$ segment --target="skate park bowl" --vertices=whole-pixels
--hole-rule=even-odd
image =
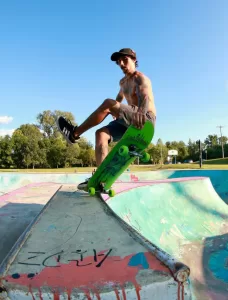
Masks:
[[[62,174],[0,173],[0,264],[0,299],[7,299],[154,299],[200,299],[227,300],[228,285],[228,170],[165,170],[164,171],[126,172],[121,175],[115,184],[116,196],[111,198],[104,193],[99,197],[91,197],[86,193],[77,190],[77,184],[85,180],[91,174]]]

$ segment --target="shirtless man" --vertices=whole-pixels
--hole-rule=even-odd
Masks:
[[[58,118],[57,123],[59,130],[69,143],[76,143],[82,134],[91,128],[99,124],[109,115],[113,116],[114,120],[107,125],[101,128],[96,131],[96,140],[95,151],[97,167],[98,167],[108,154],[108,144],[113,141],[115,142],[121,139],[121,138],[129,126],[132,125],[138,128],[142,128],[146,120],[151,121],[155,127],[156,115],[156,111],[152,89],[152,87],[150,79],[140,72],[136,71],[137,63],[136,53],[132,50],[128,48],[124,48],[119,51],[112,54],[111,59],[113,61],[119,66],[125,75],[120,81],[120,90],[115,100],[111,99],[107,99],[79,126],[73,126],[69,121],[62,117]],[[125,97],[128,104],[121,103]],[[79,185],[86,185],[88,181],[87,181]]]

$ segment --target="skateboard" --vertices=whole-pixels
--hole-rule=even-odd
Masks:
[[[103,193],[107,194],[111,197],[115,196],[115,192],[112,188],[112,185],[116,180],[127,168],[138,156],[142,162],[146,162],[150,160],[150,155],[144,151],[149,145],[154,135],[154,127],[152,123],[147,120],[142,129],[138,129],[132,125],[128,127],[126,131],[119,142],[115,145],[95,172],[89,180],[87,186],[87,192],[92,196],[98,193]]]

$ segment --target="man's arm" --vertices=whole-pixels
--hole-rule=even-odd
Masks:
[[[116,98],[117,103],[118,102],[122,102],[124,98],[124,95],[121,88],[120,89],[120,90]]]
[[[138,98],[138,110],[133,116],[132,121],[132,125],[140,129],[143,127],[146,121],[146,114],[148,111],[149,104],[151,95],[151,84],[149,79],[144,77],[143,75],[140,75],[135,78],[136,88],[136,94]]]
[[[117,96],[116,97],[116,101],[118,102],[122,102],[124,98],[124,95],[121,88],[120,89],[120,90]],[[116,117],[114,116],[112,116],[115,121]]]
[[[136,85],[136,92],[138,99],[138,112],[145,114],[148,112],[149,103],[151,94],[151,84],[149,79],[144,77],[145,76],[139,76],[135,79]]]

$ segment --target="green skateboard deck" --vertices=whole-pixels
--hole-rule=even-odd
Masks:
[[[149,154],[144,151],[149,145],[154,135],[154,127],[152,123],[147,120],[142,129],[138,129],[132,126],[128,128],[120,140],[109,153],[105,159],[97,169],[93,176],[89,179],[87,188],[90,195],[93,195],[97,193],[107,193],[111,196],[114,196],[115,192],[111,189],[112,185],[116,180],[127,168],[135,159],[138,155],[143,162],[149,161],[150,157]]]

